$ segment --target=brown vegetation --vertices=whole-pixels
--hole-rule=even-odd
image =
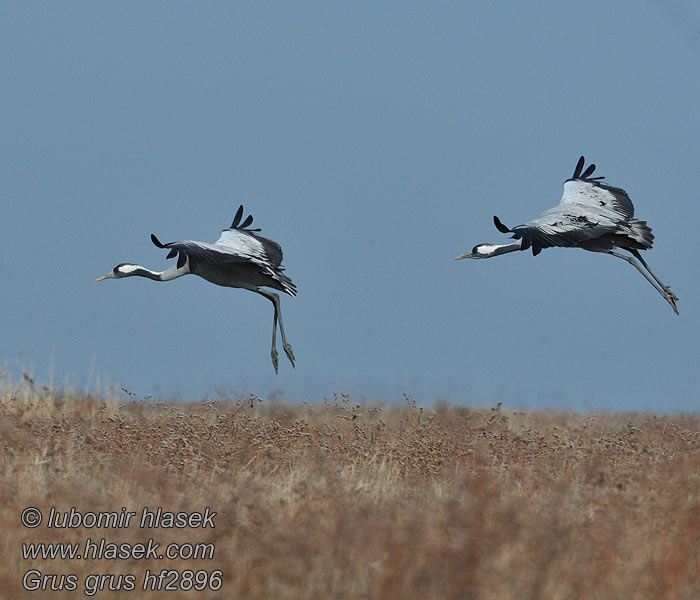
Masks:
[[[87,574],[135,574],[136,591],[98,592],[97,598],[364,598],[369,599],[456,598],[653,598],[700,598],[700,419],[697,415],[580,414],[467,409],[440,404],[425,410],[409,400],[401,406],[361,406],[342,395],[322,404],[282,405],[251,398],[187,405],[132,401],[126,403],[69,394],[58,398],[51,389],[37,390],[31,381],[7,388],[0,399],[1,593],[8,597],[80,598]],[[50,508],[97,512],[162,507],[166,512],[216,510],[215,529],[101,529],[27,529],[20,524],[20,514],[27,505],[40,508],[46,520]],[[84,542],[89,536],[114,542],[215,543],[215,557],[208,560],[31,560],[22,558],[22,542]],[[144,592],[139,589],[146,569],[157,573],[163,569],[223,571],[223,586],[218,592]],[[22,575],[32,568],[44,573],[78,575],[78,592],[22,592]]]

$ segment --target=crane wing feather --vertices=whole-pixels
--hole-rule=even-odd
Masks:
[[[283,257],[282,249],[278,243],[269,239],[252,232],[239,229],[228,229],[222,231],[218,240],[216,241],[215,246],[225,248],[228,252],[232,252],[249,260],[270,263],[276,267],[280,265]]]
[[[172,258],[178,253],[178,267],[182,267],[186,258],[190,258],[191,266],[197,262],[215,264],[252,262],[264,268],[282,271],[281,264],[283,256],[281,247],[276,242],[250,232],[239,229],[223,230],[216,244],[189,240],[180,241],[161,244],[156,238],[154,242],[158,241],[158,247],[170,249],[167,258]]]
[[[590,175],[592,175],[596,168],[596,165],[592,163],[586,169],[581,175],[581,179],[586,179],[590,177]]]
[[[585,241],[595,239],[609,233],[616,233],[620,227],[613,219],[601,216],[595,219],[593,215],[587,216],[576,210],[570,211],[556,207],[545,212],[541,215],[525,224],[512,228],[515,237],[524,239],[523,247],[533,245],[533,250],[557,246],[562,247],[574,247]]]
[[[601,212],[614,215],[628,219],[634,217],[634,207],[627,193],[622,189],[596,181],[590,180],[573,179],[565,181],[563,194],[560,202],[560,206],[571,204],[576,204],[580,206],[587,206],[590,212]]]
[[[178,265],[183,266],[185,257],[190,257],[193,261],[214,264],[220,264],[234,262],[247,262],[249,259],[226,249],[215,245],[204,242],[186,240],[184,241],[172,242],[164,245],[166,248],[170,248],[171,250],[167,258],[173,258],[176,252],[179,254]]]
[[[232,224],[232,228],[223,230],[215,244],[189,240],[180,241],[163,244],[155,235],[151,234],[151,238],[156,247],[169,249],[168,259],[178,256],[177,267],[181,268],[189,258],[190,269],[193,273],[197,263],[214,264],[219,265],[229,263],[252,263],[258,265],[265,272],[279,278],[283,278],[281,265],[283,254],[281,246],[276,242],[257,234],[258,229],[244,229],[253,223],[253,218],[249,215],[241,224],[241,219],[244,213],[242,204],[236,213]]]
[[[234,217],[234,219],[232,223],[231,228],[236,228],[240,222],[240,221],[242,217],[244,208],[243,205],[240,205]]]
[[[253,221],[253,216],[249,214],[241,224],[241,222],[244,212],[244,206],[240,205],[235,215],[230,229],[246,229],[252,225]],[[258,229],[248,229],[248,232],[256,232],[260,231],[259,227]]]

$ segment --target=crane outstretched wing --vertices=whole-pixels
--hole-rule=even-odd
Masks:
[[[221,264],[235,262],[241,263],[248,262],[249,259],[226,249],[209,243],[189,240],[170,242],[163,245],[153,233],[150,238],[157,247],[171,249],[166,258],[172,258],[178,256],[177,267],[181,268],[189,257],[190,261],[190,267],[193,268],[196,262],[200,262],[212,264]]]
[[[223,230],[215,245],[227,250],[254,262],[259,262],[279,268],[283,257],[283,253],[280,245],[274,241],[257,234],[262,229],[249,229],[254,220],[251,214],[241,223],[245,208],[240,204],[230,228]]]
[[[221,264],[230,263],[254,263],[265,269],[283,271],[281,264],[283,254],[280,245],[273,241],[257,234],[260,229],[248,229],[254,220],[250,215],[241,223],[244,208],[241,204],[234,218],[232,228],[223,230],[219,238],[214,244],[189,240],[170,242],[163,245],[153,233],[151,237],[152,241],[157,247],[171,249],[166,258],[178,257],[177,267],[181,268],[189,258],[191,269],[197,263]]]
[[[575,211],[571,212],[555,207],[526,223],[512,228],[513,237],[523,240],[522,251],[532,247],[533,255],[537,255],[542,249],[555,246],[562,247],[574,247],[588,240],[598,238],[606,234],[618,232],[619,225],[609,218],[600,218],[596,219],[592,216],[582,215]]]
[[[604,177],[589,177],[595,170],[595,164],[591,164],[583,173],[581,172],[586,160],[581,156],[577,164],[572,178],[565,181],[560,205],[576,204],[582,207],[588,206],[590,211],[602,211],[615,216],[630,219],[634,217],[634,207],[628,195],[623,189],[608,185],[600,181]]]
[[[258,261],[270,264],[276,267],[279,267],[283,258],[283,253],[281,247],[277,242],[251,232],[239,229],[227,229],[222,231],[220,236],[216,242],[215,246],[252,261]]]
[[[600,211],[609,213],[628,220],[634,217],[634,207],[627,193],[622,189],[595,181],[569,180],[564,183],[564,191],[560,202],[560,206],[576,205],[587,207],[592,211]]]

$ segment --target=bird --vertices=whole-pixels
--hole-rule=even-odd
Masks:
[[[637,269],[666,300],[677,315],[677,296],[654,273],[638,251],[652,248],[654,236],[647,222],[634,218],[634,207],[628,195],[623,189],[602,183],[603,177],[591,177],[597,166],[591,163],[584,171],[585,160],[582,155],[577,163],[572,177],[564,182],[564,191],[559,205],[549,209],[528,222],[509,229],[497,216],[493,217],[495,227],[502,233],[511,233],[515,243],[503,245],[478,243],[471,251],[456,257],[455,260],[488,258],[516,251],[531,249],[534,256],[538,255],[543,248],[556,247],[581,248],[588,251],[606,253],[624,260]],[[616,251],[617,248],[629,252],[631,256]]]
[[[284,269],[281,265],[283,254],[281,246],[276,242],[258,234],[262,229],[250,229],[254,219],[251,214],[243,220],[244,207],[240,204],[230,228],[224,229],[215,244],[189,240],[163,243],[152,233],[151,240],[158,248],[169,249],[167,259],[178,257],[176,264],[162,272],[152,271],[138,264],[120,263],[110,272],[100,277],[96,281],[137,276],[163,282],[170,281],[188,274],[197,275],[210,282],[220,286],[247,289],[270,300],[274,308],[271,356],[276,375],[278,372],[278,355],[276,347],[276,334],[278,321],[284,350],[294,369],[295,357],[292,349],[286,338],[282,319],[279,295],[264,288],[270,288],[284,292],[293,297],[297,295],[297,288],[290,278],[283,273]]]

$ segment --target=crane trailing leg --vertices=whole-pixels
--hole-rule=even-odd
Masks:
[[[282,320],[279,295],[261,288],[258,288],[256,291],[263,296],[269,299],[272,303],[274,308],[271,353],[272,362],[276,375],[278,372],[278,353],[276,347],[276,335],[278,320],[284,350],[294,369],[295,367],[295,357],[290,344],[287,342]]]
[[[660,280],[650,268],[637,250],[633,248],[630,248],[629,251],[637,258],[656,281],[667,293],[673,300],[677,301],[678,297],[672,292],[670,286],[663,284]]]
[[[612,250],[607,251],[608,254],[620,258],[624,260],[636,268],[649,282],[669,303],[676,314],[679,314],[676,304],[677,298],[670,288],[661,282],[648,266],[636,249],[625,248],[635,255],[649,272],[652,275],[653,279],[646,273],[633,257],[618,253]]]

